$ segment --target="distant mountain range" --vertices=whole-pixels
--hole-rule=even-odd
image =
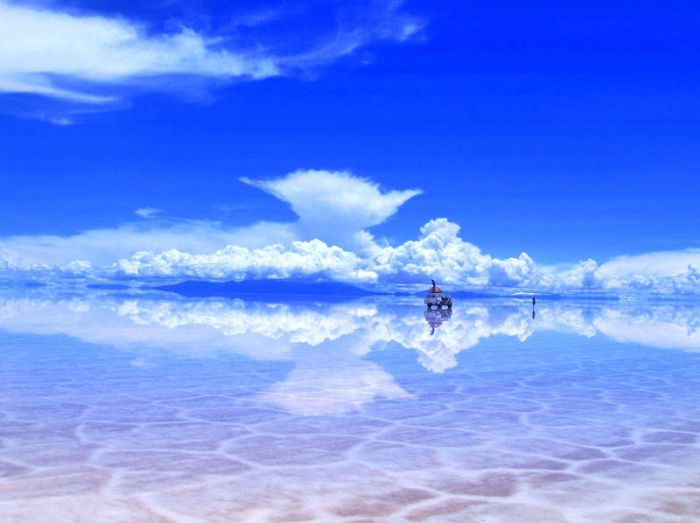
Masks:
[[[175,284],[157,286],[151,287],[152,289],[176,293],[188,297],[244,297],[249,299],[256,296],[278,296],[323,299],[357,297],[384,294],[366,290],[349,284],[336,282],[308,282],[285,280],[247,280],[240,282],[221,282],[187,281]]]

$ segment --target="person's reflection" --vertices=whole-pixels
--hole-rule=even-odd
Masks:
[[[532,319],[534,320],[536,317],[536,298],[533,294],[532,299]]]
[[[436,329],[440,327],[444,321],[448,321],[451,317],[452,313],[452,309],[429,309],[424,312],[425,318],[431,328],[430,336],[434,335]]]

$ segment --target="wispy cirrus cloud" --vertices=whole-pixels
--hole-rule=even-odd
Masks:
[[[278,70],[269,58],[229,52],[218,45],[217,39],[204,36],[186,28],[174,33],[151,35],[144,27],[121,18],[78,14],[1,1],[0,9],[0,90],[44,95],[83,103],[100,104],[112,101],[115,95],[99,90],[99,87],[129,82],[137,78],[156,77],[172,74],[189,74],[201,76],[261,78],[277,74]]]
[[[0,92],[38,95],[76,104],[99,106],[116,102],[125,94],[125,89],[152,90],[173,89],[174,78],[190,77],[220,81],[243,80],[256,80],[283,75],[331,62],[377,40],[402,41],[419,31],[422,21],[403,13],[400,2],[365,2],[364,15],[349,18],[330,35],[319,40],[310,38],[308,45],[296,45],[293,52],[283,52],[278,42],[276,47],[260,45],[262,37],[248,38],[246,43],[234,33],[208,34],[185,26],[169,31],[158,31],[143,23],[112,15],[106,15],[0,0]],[[257,26],[265,27],[265,18]]]

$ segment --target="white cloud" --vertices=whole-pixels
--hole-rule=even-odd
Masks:
[[[404,282],[425,282],[432,278],[448,283],[462,286],[471,285],[509,285],[526,284],[535,270],[534,263],[524,252],[520,257],[500,260],[482,253],[478,247],[459,238],[460,226],[443,218],[438,218],[426,223],[420,230],[420,238],[395,247],[390,246],[384,247],[374,246],[369,249],[371,257],[371,267],[389,280]]]
[[[295,69],[315,66],[335,60],[374,40],[385,39],[400,41],[416,31],[421,23],[399,12],[400,4],[391,1],[385,9],[372,11],[375,16],[360,20],[346,28],[328,43],[315,44],[303,52],[282,56],[267,52],[257,47],[231,49],[227,44],[228,39],[220,35],[209,36],[184,27],[176,31],[163,33],[122,17],[89,14],[0,0],[0,92],[29,93],[84,104],[100,105],[115,101],[120,97],[120,86],[156,89],[170,88],[173,76],[190,76],[223,80],[238,79],[260,79],[286,74]]]
[[[523,288],[535,291],[635,292],[640,290],[663,294],[700,294],[700,270],[690,262],[683,270],[683,264],[696,260],[697,251],[657,253],[653,255],[657,267],[644,266],[637,272],[638,265],[633,262],[621,267],[615,260],[600,266],[593,260],[582,261],[567,270],[538,265],[525,252],[516,257],[501,259],[482,253],[478,247],[461,239],[458,226],[441,217],[422,226],[420,238],[395,246],[380,246],[368,240],[358,253],[317,240],[291,242],[290,246],[276,245],[254,250],[231,246],[210,254],[191,255],[177,251],[140,253],[113,266],[114,273],[129,276],[174,277],[227,280],[234,279],[309,277],[370,284],[379,283],[424,283],[433,278],[457,288],[480,287]]]
[[[109,96],[91,94],[87,88],[60,88],[51,78],[91,83],[120,83],[133,78],[174,74],[190,74],[203,76],[264,78],[279,73],[274,63],[270,58],[231,53],[221,48],[216,39],[211,39],[186,28],[172,34],[150,35],[145,28],[121,18],[81,15],[3,1],[0,5],[0,88],[6,91],[27,92],[89,103],[103,103],[110,100]]]
[[[0,273],[7,277],[18,276],[180,280],[184,279],[235,280],[274,278],[321,279],[367,284],[424,284],[433,278],[454,288],[485,287],[516,288],[534,291],[647,292],[677,295],[700,293],[700,250],[659,252],[616,258],[601,265],[592,260],[582,261],[566,269],[539,265],[526,253],[507,258],[495,258],[461,238],[460,226],[443,218],[432,219],[422,227],[418,238],[398,245],[379,245],[367,229],[392,217],[407,200],[421,193],[419,189],[382,191],[376,184],[346,172],[298,170],[282,178],[264,181],[242,180],[287,202],[298,216],[297,221],[287,223],[259,222],[250,226],[228,228],[216,222],[153,220],[122,225],[113,229],[91,230],[69,237],[51,236],[17,236],[0,239]],[[156,209],[146,208],[136,211],[142,217],[154,216]]]
[[[601,265],[596,272],[596,276],[605,282],[608,288],[635,288],[639,289],[664,288],[670,291],[682,291],[700,287],[700,249],[689,249],[678,251],[661,251],[632,256],[623,256],[615,258]]]
[[[51,124],[64,127],[73,125],[75,123],[73,119],[64,116],[50,117],[50,116],[46,118]]]
[[[131,256],[134,252],[148,249],[161,250],[176,248],[193,252],[210,252],[237,240],[235,230],[226,230],[215,222],[188,221],[177,223],[137,223],[127,224],[111,229],[94,229],[70,236],[41,235],[37,236],[12,236],[0,239],[0,260],[4,260],[8,265],[18,269],[29,268],[33,266],[62,267],[77,259],[89,260],[95,267],[108,265],[121,258]]]
[[[224,227],[220,222],[197,220],[174,221],[162,220],[150,220],[123,224],[111,229],[93,229],[69,236],[47,235],[19,235],[0,238],[0,275],[8,271],[30,271],[34,273],[68,270],[68,266],[75,260],[88,260],[97,272],[135,254],[150,251],[157,253],[175,249],[190,254],[211,253],[231,245],[260,248],[274,244],[288,245],[297,238],[291,224],[267,222],[260,222],[246,227]]]
[[[158,214],[162,213],[161,209],[150,207],[143,208],[135,209],[134,213],[138,216],[144,218],[150,218]]]
[[[352,2],[327,2],[331,4],[335,3],[342,8],[336,10],[332,17],[333,32],[331,36],[322,40],[320,44],[299,52],[288,54],[279,58],[280,65],[286,68],[312,68],[329,62],[340,56],[350,55],[371,41],[379,40],[403,42],[417,35],[425,24],[423,20],[409,15],[401,11],[403,0],[356,0]]]
[[[288,203],[300,219],[295,225],[300,237],[306,239],[319,237],[338,245],[352,245],[358,233],[369,227],[382,223],[397,212],[398,208],[410,199],[423,192],[417,189],[382,192],[377,184],[365,179],[359,178],[347,171],[305,170],[297,170],[282,178],[270,180],[253,180],[241,177],[242,182],[261,189]]]
[[[377,280],[376,274],[369,270],[364,269],[362,260],[355,254],[336,246],[329,246],[320,240],[312,240],[307,242],[295,241],[288,248],[278,244],[256,249],[251,249],[239,246],[228,246],[223,249],[210,254],[193,255],[173,249],[159,253],[148,251],[140,252],[128,259],[119,260],[108,270],[117,276],[136,277],[168,277],[215,280],[234,280],[278,278],[320,277],[325,279],[371,283]]]
[[[114,101],[113,97],[86,93],[73,90],[60,88],[52,84],[49,79],[41,75],[20,75],[0,68],[0,92],[13,93],[21,93],[32,94],[62,99],[67,101],[91,104],[105,104]],[[0,39],[0,45],[5,45],[6,49],[10,47]]]
[[[252,182],[273,190],[290,203],[299,215],[298,222],[284,223],[259,222],[250,226],[226,228],[216,221],[189,221],[177,222],[158,220],[125,224],[115,228],[90,230],[71,236],[13,236],[0,239],[0,263],[5,262],[6,269],[33,270],[64,268],[74,260],[89,260],[96,269],[109,268],[108,273],[124,276],[181,276],[220,279],[301,275],[316,275],[352,281],[375,281],[377,276],[364,270],[362,261],[355,253],[330,244],[340,231],[351,237],[366,227],[380,222],[395,213],[399,205],[420,191],[393,191],[382,193],[377,185],[344,172],[316,171],[297,171],[283,178],[264,182]],[[321,238],[299,241],[325,211],[329,210],[317,232]],[[152,216],[157,210],[146,207],[135,212],[142,217]],[[299,194],[309,184],[318,186],[303,197]]]

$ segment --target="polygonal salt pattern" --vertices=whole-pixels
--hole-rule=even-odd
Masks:
[[[280,304],[270,308],[272,325],[263,321],[265,306],[222,302],[90,296],[70,299],[71,308],[58,298],[9,297],[0,305],[0,521],[214,521],[281,521],[688,522],[700,520],[700,346],[691,328],[686,339],[678,338],[678,327],[698,317],[693,307],[611,308],[542,303],[534,323],[523,305],[474,303],[460,311],[457,303],[452,318],[431,336],[419,305],[366,302],[323,306]],[[672,323],[675,337],[664,347],[656,335],[645,344],[647,330],[662,329]],[[87,303],[74,308],[77,298]]]

